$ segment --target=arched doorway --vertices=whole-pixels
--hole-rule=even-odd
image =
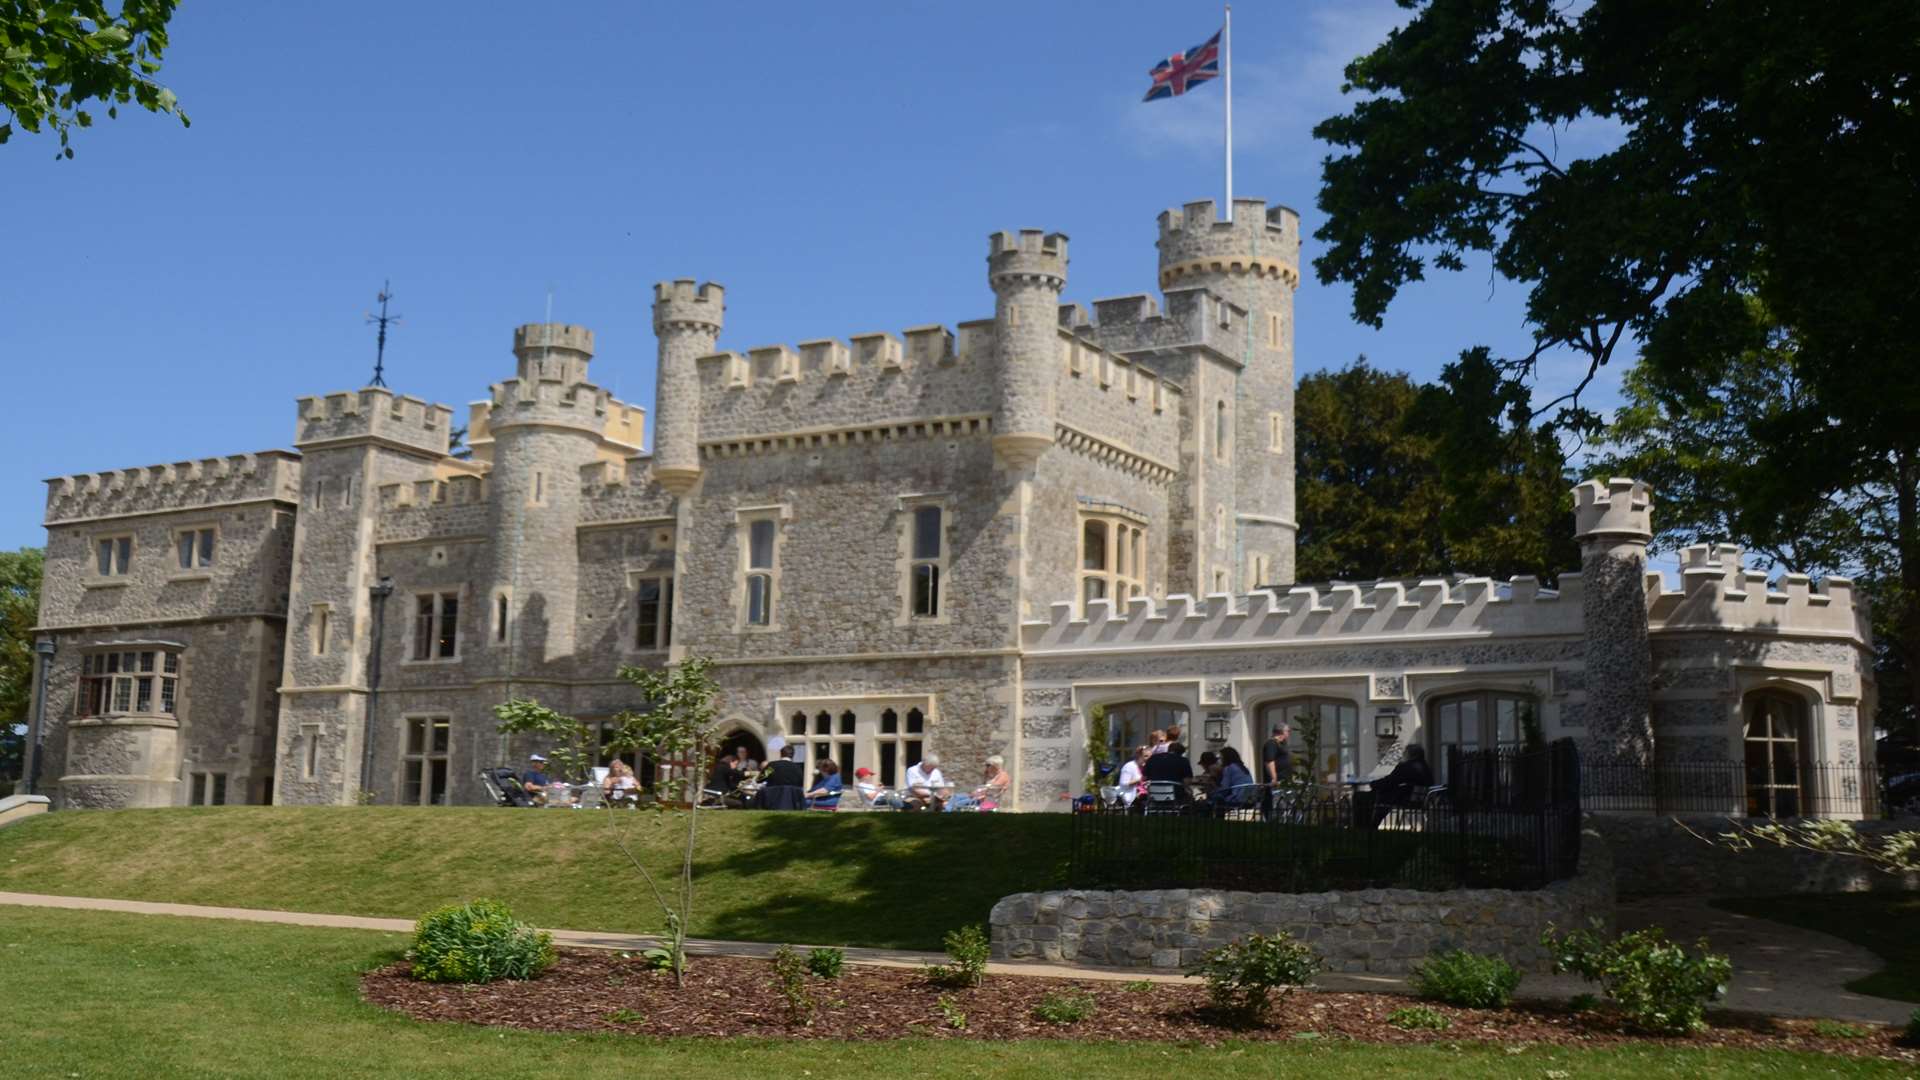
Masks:
[[[1757,817],[1797,817],[1802,811],[1802,740],[1806,731],[1806,707],[1803,698],[1780,690],[1762,690],[1749,695],[1745,704],[1744,749],[1746,771],[1747,815]]]
[[[1290,728],[1288,748],[1298,769],[1303,767],[1315,783],[1338,782],[1342,777],[1361,774],[1362,768],[1358,704],[1346,699],[1312,696],[1272,701],[1260,706],[1254,736],[1256,748],[1262,751],[1272,730],[1283,723]],[[1309,762],[1306,757],[1310,743],[1315,747],[1316,760]],[[1265,781],[1264,770],[1259,778]]]
[[[1108,761],[1115,763],[1125,762],[1136,747],[1148,743],[1148,732],[1176,727],[1180,729],[1183,742],[1192,740],[1189,709],[1184,705],[1165,701],[1137,700],[1104,705],[1107,727]]]

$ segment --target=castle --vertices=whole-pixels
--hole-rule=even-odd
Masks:
[[[1113,753],[1174,722],[1197,749],[1233,745],[1251,754],[1277,718],[1313,726],[1326,773],[1360,776],[1393,763],[1406,745],[1481,747],[1570,734],[1608,756],[1765,762],[1770,793],[1801,759],[1862,764],[1872,688],[1866,615],[1845,581],[1784,577],[1775,591],[1729,547],[1688,550],[1678,593],[1647,571],[1651,495],[1634,481],[1581,484],[1575,501],[1584,562],[1549,591],[1533,580],[1444,579],[1313,586],[1294,583],[1293,295],[1299,277],[1299,218],[1290,209],[1237,199],[1227,219],[1208,201],[1158,217],[1159,293],[1067,305],[1068,238],[1036,231],[993,234],[986,249],[992,318],[722,352],[723,288],[679,280],[655,288],[658,378],[650,449],[646,415],[593,381],[593,333],[573,325],[523,325],[512,338],[517,369],[467,412],[467,455],[450,452],[455,410],[377,387],[301,399],[293,448],[51,479],[36,721],[41,790],[68,808],[244,803],[484,803],[478,769],[520,761],[534,745],[499,735],[491,706],[524,696],[597,723],[640,704],[617,668],[713,658],[727,743],[764,747],[773,736],[894,782],[929,749],[960,779],[1001,753],[1013,775],[1014,809],[1060,809],[1087,772],[1089,712],[1102,705]]]

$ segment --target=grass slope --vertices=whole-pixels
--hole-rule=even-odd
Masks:
[[[505,901],[524,919],[550,927],[641,932],[663,929],[658,910],[609,837],[607,814],[486,808],[382,808],[220,807],[53,813],[0,831],[0,890],[409,918],[438,905],[487,895]],[[1051,887],[1063,877],[1066,815],[930,815],[716,812],[699,817],[693,935],[742,940],[937,949],[946,930],[986,920],[992,904],[1009,893]],[[684,819],[622,813],[650,871],[671,877],[679,865]]]
[[[1883,970],[1845,984],[1846,988],[1855,992],[1899,1001],[1920,1002],[1920,893],[1851,893],[1715,900],[1714,907],[1833,935],[1872,951],[1887,965]]]
[[[357,1000],[356,973],[391,958],[405,941],[397,935],[104,913],[0,907],[0,957],[27,1006],[12,1010],[1,1039],[7,1077],[273,1077],[291,1080],[373,1077],[620,1078],[670,1076],[680,1080],[727,1080],[763,1076],[911,1076],[918,1080],[977,1077],[1010,1080],[1200,1076],[1213,1080],[1311,1075],[1318,1080],[1457,1077],[1578,1078],[1895,1077],[1909,1071],[1897,1063],[1846,1060],[1805,1054],[1710,1051],[1651,1046],[1596,1050],[1463,1044],[1413,1048],[1312,1043],[1200,1046],[1067,1042],[910,1041],[870,1043],[662,1040],[617,1036],[565,1036],[447,1024],[424,1024],[382,1012]]]

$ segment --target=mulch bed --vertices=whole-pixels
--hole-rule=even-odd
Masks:
[[[1680,1046],[1815,1051],[1920,1062],[1920,1049],[1900,1046],[1894,1029],[1862,1024],[1863,1038],[1821,1037],[1810,1021],[1710,1013],[1711,1028],[1688,1039],[1636,1035],[1603,1009],[1576,1013],[1554,1006],[1524,1004],[1505,1010],[1474,1010],[1422,1002],[1453,1020],[1447,1031],[1406,1031],[1387,1025],[1390,1013],[1416,1003],[1406,996],[1339,992],[1295,992],[1278,1004],[1263,1027],[1237,1027],[1210,1016],[1203,985],[990,975],[978,989],[944,990],[913,969],[849,965],[839,980],[806,979],[815,1006],[805,1023],[795,1023],[768,960],[696,956],[683,989],[641,959],[606,952],[562,950],[556,964],[537,979],[470,986],[416,982],[403,961],[366,973],[361,980],[365,1000],[418,1019],[567,1032],[621,1032],[648,1036],[757,1037],[877,1040],[911,1036],[1002,1040],[1022,1038],[1216,1043],[1232,1040],[1344,1039],[1387,1044],[1486,1042],[1592,1047],[1637,1042]],[[1062,1026],[1035,1018],[1032,1010],[1045,997],[1063,992],[1090,992],[1097,1004],[1090,1018]]]

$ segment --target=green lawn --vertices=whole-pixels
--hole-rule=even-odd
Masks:
[[[1901,1001],[1920,1002],[1920,893],[1848,893],[1716,900],[1713,905],[1740,914],[1779,921],[1795,926],[1826,933],[1871,950],[1886,964],[1885,969],[1847,984],[1847,989],[1864,994]]]
[[[608,837],[606,813],[485,808],[324,808],[222,807],[154,810],[58,812],[0,830],[0,890],[408,918],[441,904],[486,896],[506,900],[521,917],[540,925],[583,930],[652,931],[663,928],[658,912]],[[949,815],[716,812],[700,816],[693,935],[728,939],[937,949],[946,930],[986,919],[993,903],[1009,893],[1056,886],[1064,874],[1067,815],[1011,814]],[[623,814],[654,872],[677,870],[684,830],[646,814]]]
[[[1576,1078],[1897,1077],[1912,1071],[1898,1064],[1785,1053],[1755,1053],[1639,1047],[1598,1050],[1460,1045],[1407,1048],[1318,1043],[1197,1046],[1071,1042],[912,1041],[871,1043],[657,1040],[616,1036],[567,1036],[417,1022],[384,1013],[357,1000],[356,972],[391,958],[404,942],[398,935],[118,914],[0,907],[0,953],[18,1002],[0,1036],[8,1077],[275,1077],[290,1080],[356,1077],[673,1077],[677,1080],[884,1076],[1110,1080],[1175,1074],[1229,1080],[1308,1074],[1319,1080],[1457,1077]]]

